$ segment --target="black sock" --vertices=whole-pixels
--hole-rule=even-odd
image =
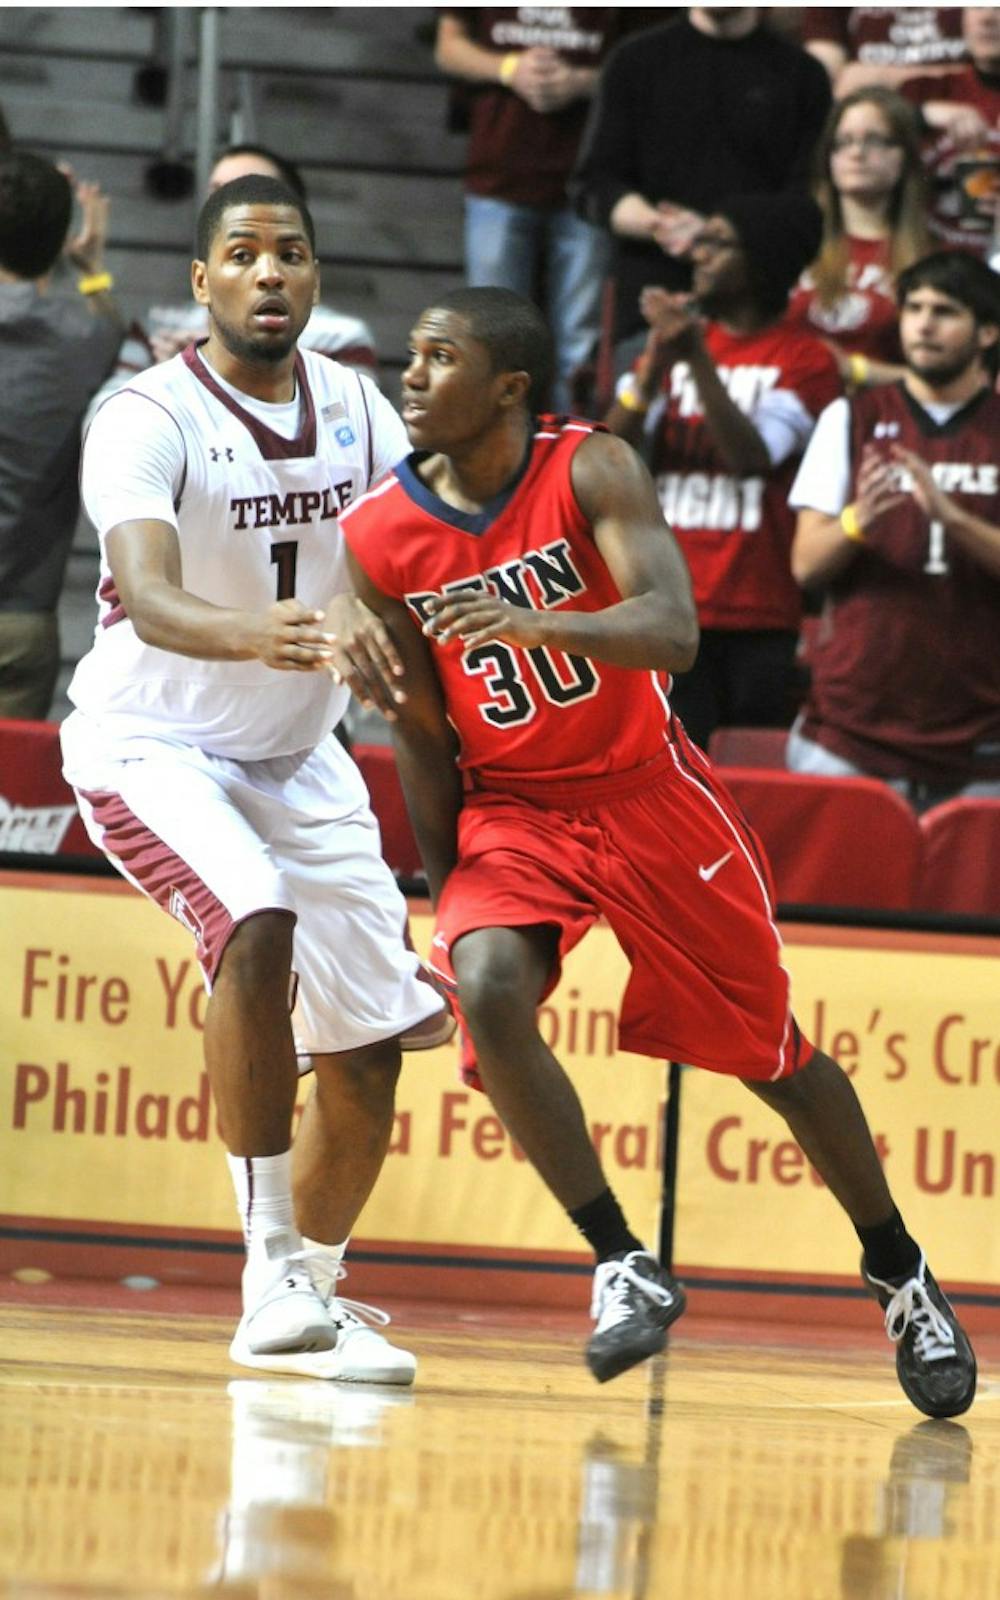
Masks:
[[[908,1233],[898,1210],[894,1208],[890,1217],[881,1223],[866,1227],[854,1226],[863,1247],[866,1267],[872,1275],[884,1281],[904,1280],[916,1274],[920,1259],[920,1248]]]
[[[598,1262],[636,1250],[645,1248],[629,1229],[617,1199],[608,1187],[594,1199],[570,1211],[569,1216],[594,1251]]]

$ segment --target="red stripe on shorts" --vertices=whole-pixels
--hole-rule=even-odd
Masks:
[[[92,792],[80,789],[79,793],[90,805],[101,832],[102,847],[120,863],[126,875],[152,900],[189,930],[195,936],[198,961],[211,984],[235,924],[230,912],[191,867],[131,811],[119,794],[104,792]]]

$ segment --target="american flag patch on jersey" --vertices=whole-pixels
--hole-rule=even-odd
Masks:
[[[348,414],[346,406],[340,401],[334,401],[321,408],[321,415],[324,421],[331,422],[339,418],[346,418]]]

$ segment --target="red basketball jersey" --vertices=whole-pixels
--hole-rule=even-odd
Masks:
[[[687,362],[676,362],[664,378],[664,393],[650,413],[651,465],[664,515],[676,534],[690,568],[701,626],[709,629],[797,629],[801,614],[801,592],[791,573],[790,551],[795,519],[786,501],[800,458],[797,453],[766,473],[739,475],[728,466],[714,442]],[[835,357],[818,338],[796,327],[786,318],[751,334],[737,334],[716,323],[708,323],[704,343],[732,400],[744,412],[751,415],[763,396],[775,390],[791,393],[814,419],[842,391]]]
[[[847,570],[830,584],[826,608],[811,651],[812,681],[803,732],[874,774],[929,782],[1000,774],[1000,581],[925,515],[911,494],[876,520]],[[946,423],[938,425],[908,394],[902,383],[869,388],[851,400],[851,453],[855,468],[867,443],[886,449],[896,442],[923,458],[946,493],[985,521],[1000,526],[1000,473],[996,447],[1000,434],[1000,397],[987,387]]]
[[[470,587],[493,592],[514,605],[591,612],[616,604],[622,598],[594,541],[592,529],[576,502],[570,476],[573,453],[594,430],[594,424],[545,416],[540,420],[521,474],[486,509],[474,515],[453,508],[428,489],[418,475],[419,456],[409,456],[380,487],[358,501],[341,519],[342,532],[360,565],[383,594],[404,601],[418,626],[425,622],[427,598],[445,591]],[[654,674],[615,666],[542,646],[528,650],[492,642],[469,650],[456,640],[431,646],[451,719],[460,737],[460,766],[488,777],[526,780],[581,777],[629,770],[662,752],[670,714]]]

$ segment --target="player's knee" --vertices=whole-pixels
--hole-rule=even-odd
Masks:
[[[484,943],[479,945],[462,941],[452,953],[462,1010],[474,1034],[481,1028],[494,1033],[526,1018],[533,1023],[536,1000],[530,969],[519,955]]]
[[[771,1082],[743,1080],[746,1087],[773,1109],[784,1115],[798,1108],[811,1106],[818,1096],[822,1096],[831,1076],[842,1077],[844,1072],[833,1059],[815,1050],[806,1065],[786,1078]]]
[[[237,986],[247,992],[257,995],[276,985],[287,993],[291,965],[292,939],[295,920],[292,913],[274,910],[257,913],[245,919],[236,926],[226,944],[216,978],[216,984],[222,979],[228,984]]]

